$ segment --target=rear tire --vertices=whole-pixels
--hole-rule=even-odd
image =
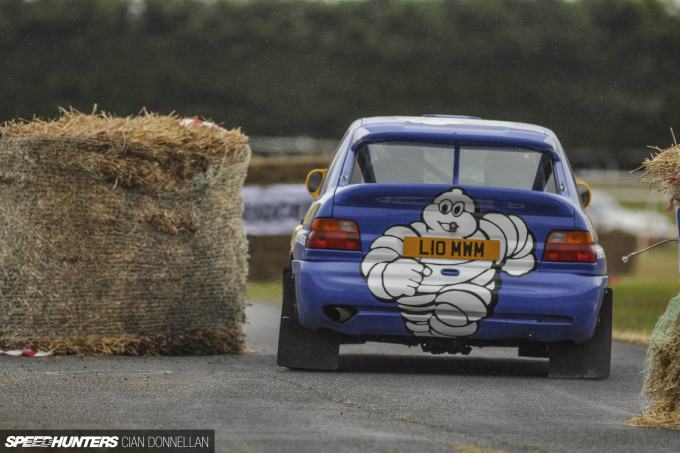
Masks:
[[[594,336],[589,340],[583,343],[561,342],[550,344],[548,348],[549,354],[549,377],[558,378],[589,378],[593,379],[610,377],[612,333],[612,317],[613,297],[611,288],[606,288],[599,315],[598,322]]]
[[[277,360],[277,365],[295,369],[326,370],[337,370],[339,363],[339,357],[340,335],[336,332],[325,330],[312,331],[305,328],[298,321],[296,296],[294,278],[290,268],[285,268],[283,274],[283,298],[278,347]]]

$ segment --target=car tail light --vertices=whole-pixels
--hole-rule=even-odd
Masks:
[[[315,249],[329,249],[340,250],[361,251],[361,243],[359,230],[357,224],[351,220],[323,218],[316,218],[312,225],[311,232],[307,241],[307,247]]]
[[[552,231],[546,242],[542,261],[565,262],[593,263],[597,262],[597,254],[592,236],[588,231]]]

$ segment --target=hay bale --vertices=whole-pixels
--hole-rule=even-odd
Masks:
[[[620,257],[625,256],[637,250],[637,236],[618,230],[613,230],[598,234],[599,243],[603,248],[607,257]],[[638,262],[637,260],[632,260],[626,263],[619,259],[611,259],[607,261],[607,267],[609,275],[618,275],[631,273],[635,272]]]
[[[680,201],[680,145],[676,144],[666,149],[662,149],[657,147],[651,147],[658,152],[643,162],[641,167],[644,171],[640,178],[641,182],[649,184],[652,190],[663,191],[668,191],[669,198],[676,201]]]
[[[642,393],[647,402],[645,410],[628,421],[628,425],[675,429],[680,429],[680,295],[670,300],[666,312],[658,321],[652,335],[646,358]],[[680,201],[680,145],[676,144],[665,150],[654,148],[659,152],[643,162],[644,173],[640,178],[642,182],[649,183],[651,188],[661,191],[667,191],[671,203],[668,210],[672,209],[674,201]]]
[[[304,184],[309,172],[315,169],[323,168],[327,168],[330,162],[332,156],[325,155],[316,156],[295,156],[273,157],[253,157],[250,163],[245,185],[252,185],[293,184]]]
[[[247,259],[247,243],[241,220],[243,207],[240,193],[250,156],[249,139],[238,130],[227,131],[214,127],[183,126],[177,117],[143,113],[122,119],[102,113],[86,115],[71,110],[52,121],[33,120],[5,123],[0,130],[0,349],[28,348],[53,350],[62,353],[107,354],[206,354],[242,351]]]
[[[310,171],[319,168],[326,168],[329,164],[331,156],[325,155],[313,156],[254,157],[251,159],[245,185],[296,184],[304,185],[307,176]],[[249,241],[249,278],[253,281],[269,282],[280,280],[282,269],[288,265],[290,260],[290,252],[291,234],[276,236],[250,236]],[[311,204],[312,199],[310,195],[309,199]]]
[[[645,362],[643,393],[647,400],[647,406],[645,410],[628,421],[628,425],[675,429],[680,429],[680,296],[676,296],[669,302],[666,312],[660,318],[653,331]]]

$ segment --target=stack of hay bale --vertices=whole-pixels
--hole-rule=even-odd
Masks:
[[[680,429],[680,296],[676,296],[669,301],[666,312],[658,321],[653,332],[645,363],[643,393],[647,401],[647,407],[643,412],[627,422],[631,425],[663,428]],[[676,145],[664,150],[657,148],[658,154],[642,163],[645,172],[640,180],[649,184],[653,190],[667,191],[670,199],[669,211],[673,208],[674,202],[680,201],[680,145]]]
[[[329,164],[331,156],[327,155],[313,156],[257,157],[251,159],[245,184],[249,186],[267,186],[273,184],[293,184],[304,186],[307,175],[311,170],[318,168],[326,168]],[[280,281],[282,270],[290,264],[290,250],[292,230],[288,233],[283,235],[249,237],[250,280],[263,282]],[[312,203],[313,198],[305,193],[305,197]]]
[[[103,113],[86,115],[73,110],[63,111],[57,120],[12,121],[0,127],[0,349],[26,348],[64,353],[103,354],[207,354],[241,352],[244,345],[243,331],[247,258],[247,243],[241,220],[242,209],[241,191],[250,156],[249,139],[238,130],[229,131],[201,121],[182,122],[176,117],[146,113],[120,119]]]

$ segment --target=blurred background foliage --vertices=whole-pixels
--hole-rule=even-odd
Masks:
[[[554,129],[567,147],[593,147],[606,154],[633,148],[643,150],[648,145],[667,146],[673,141],[669,130],[680,123],[680,16],[666,0],[373,0],[330,2],[282,0],[0,0],[0,121],[37,116],[55,117],[60,106],[90,111],[95,103],[103,110],[120,115],[136,114],[143,106],[152,111],[210,118],[229,127],[240,127],[250,136],[297,136],[338,138],[353,119],[369,115],[440,113],[477,115],[487,118],[535,122]]]
[[[306,136],[338,140],[352,119],[369,115],[441,113],[477,115],[486,118],[533,122],[552,128],[564,143],[574,166],[634,169],[651,153],[647,145],[666,147],[672,143],[671,127],[680,128],[680,13],[677,0],[369,0],[338,1],[266,0],[0,0],[0,122],[17,118],[56,117],[60,106],[90,112],[94,106],[117,115],[137,114],[143,107],[159,113],[208,118],[229,127],[239,127],[251,137]],[[619,332],[649,333],[669,297],[677,292],[677,247],[671,245],[636,258],[637,265],[615,270],[615,263],[632,250],[607,249],[616,296],[615,327]],[[287,260],[288,236],[269,240],[251,240],[251,279],[248,292],[251,299],[280,300],[280,270]],[[650,203],[648,195],[632,197],[632,187],[613,186],[595,173],[586,181],[599,190],[613,192],[620,201],[665,209],[666,201]],[[285,160],[295,167],[315,168],[319,163]],[[633,238],[615,241],[633,249],[641,243]],[[258,173],[272,179],[272,167]],[[250,183],[258,172],[251,162]]]

